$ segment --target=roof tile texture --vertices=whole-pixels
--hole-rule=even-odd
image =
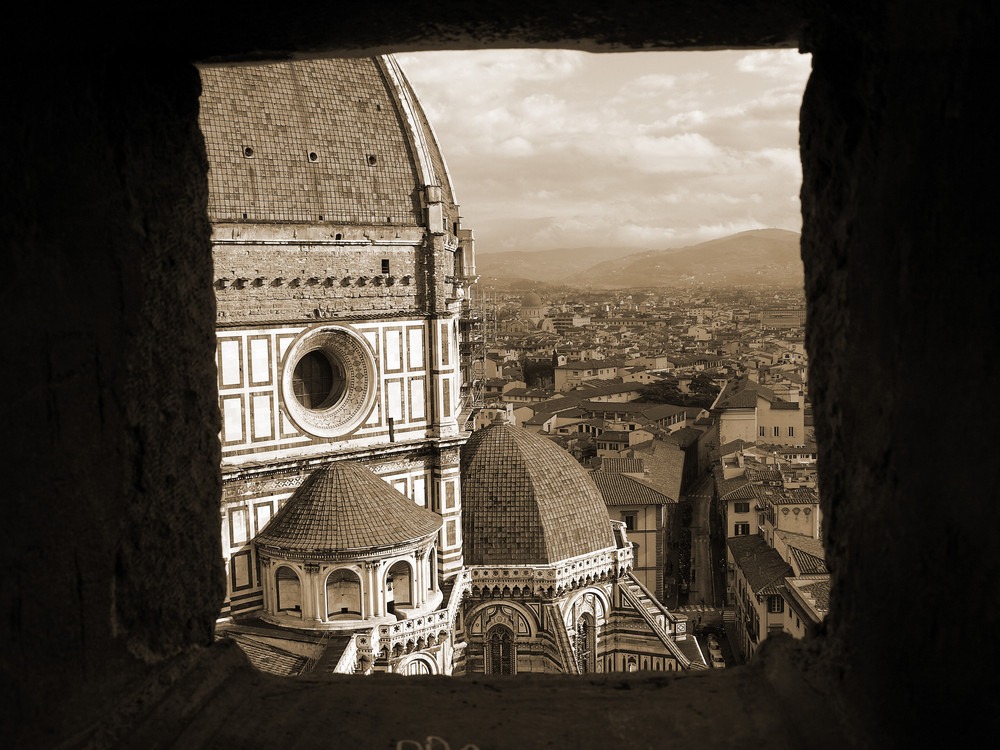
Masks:
[[[319,555],[341,551],[396,546],[434,534],[443,524],[438,514],[419,506],[360,464],[345,461],[328,465],[313,472],[294,493],[255,540],[257,544],[295,554]]]
[[[671,498],[656,490],[644,481],[619,473],[603,470],[591,472],[590,476],[601,492],[606,504],[610,506],[645,505],[663,505],[671,502]]]
[[[777,583],[783,583],[783,578],[794,575],[791,567],[759,534],[731,537],[726,541],[732,552],[736,565],[741,568],[749,586],[755,594],[774,593],[769,587]]]
[[[202,70],[201,122],[209,164],[209,214],[213,221],[235,220],[359,224],[420,225],[423,219],[418,190],[421,186],[410,137],[381,58],[298,61],[257,66],[209,67]],[[417,126],[424,130],[435,172],[447,191],[445,166],[429,128],[419,108]]]
[[[615,546],[603,498],[582,467],[567,453],[545,438],[512,425],[495,424],[474,433],[462,451],[461,477],[462,485],[464,550],[466,564],[475,565],[548,564]]]

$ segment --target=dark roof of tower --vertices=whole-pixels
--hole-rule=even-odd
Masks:
[[[542,436],[508,424],[494,424],[475,432],[462,450],[461,473],[463,509],[463,543],[465,562],[471,565],[549,564],[615,546],[604,499],[585,471],[570,455]]]
[[[417,540],[435,533],[443,523],[438,514],[419,506],[360,464],[345,461],[331,464],[316,470],[309,476],[254,540],[257,545],[294,554],[315,555],[350,550],[390,547]]]
[[[236,221],[292,223],[323,222],[362,225],[424,226],[421,194],[425,185],[440,185],[446,220],[457,220],[454,192],[438,143],[413,90],[392,56],[374,58],[309,60],[250,66],[202,68],[201,124],[209,163],[209,216],[213,222]]]

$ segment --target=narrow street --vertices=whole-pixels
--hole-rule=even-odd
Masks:
[[[694,495],[691,499],[692,509],[691,536],[691,583],[688,601],[692,604],[714,604],[714,589],[710,537],[709,514],[710,498]]]

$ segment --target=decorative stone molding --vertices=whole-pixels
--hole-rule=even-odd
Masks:
[[[322,324],[307,329],[291,344],[282,361],[280,395],[283,408],[293,423],[304,433],[324,438],[347,436],[362,425],[368,417],[376,401],[377,366],[371,348],[365,339],[348,326],[340,324]],[[345,381],[343,392],[332,404],[316,409],[306,408],[295,395],[293,383],[295,366],[305,355],[319,350],[342,370]]]

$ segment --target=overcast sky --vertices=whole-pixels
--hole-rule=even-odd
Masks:
[[[408,53],[396,55],[426,110],[440,142],[462,207],[463,225],[476,231],[477,253],[603,245],[654,249],[687,245],[749,229],[775,227],[799,231],[801,167],[798,152],[798,115],[811,58],[792,50],[599,54],[560,50],[497,50],[493,51]]]

